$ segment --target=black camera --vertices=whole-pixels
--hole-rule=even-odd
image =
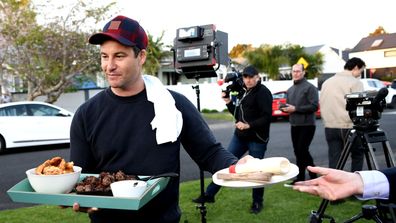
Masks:
[[[234,71],[233,72],[227,73],[226,77],[224,78],[224,82],[226,83],[230,83],[226,88],[226,89],[222,91],[225,92],[225,98],[229,98],[231,92],[235,92],[235,95],[240,98],[243,94],[245,92],[243,80],[242,75],[240,72]]]
[[[381,117],[381,113],[386,106],[385,96],[386,97],[389,91],[385,88],[381,88],[377,93],[376,91],[358,92],[345,95],[346,103],[346,109],[353,123],[355,128],[366,130],[375,130],[379,126],[378,121]]]

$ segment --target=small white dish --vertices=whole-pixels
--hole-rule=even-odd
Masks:
[[[124,180],[122,181],[118,181],[110,184],[113,196],[115,197],[136,198],[141,196],[145,191],[147,187],[147,182],[139,180]]]

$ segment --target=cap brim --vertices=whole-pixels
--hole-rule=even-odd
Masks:
[[[115,40],[119,42],[124,45],[129,46],[136,46],[136,44],[124,38],[117,34],[109,33],[97,33],[93,35],[88,40],[90,44],[100,45],[101,44],[105,41],[111,39]]]

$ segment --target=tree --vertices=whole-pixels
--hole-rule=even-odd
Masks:
[[[369,34],[369,36],[375,36],[384,34],[388,34],[387,33],[383,27],[381,26],[379,26],[379,28],[378,26],[374,32]]]
[[[164,32],[162,32],[160,37],[159,37],[155,39],[152,35],[148,33],[148,39],[149,41],[147,49],[147,56],[144,68],[145,73],[156,76],[161,66],[161,60],[172,55],[171,51],[166,51],[165,52],[164,47],[170,47],[168,46],[164,46],[163,40]]]
[[[232,48],[229,54],[229,55],[231,59],[236,58],[243,57],[244,53],[249,51],[253,50],[253,48],[251,44],[238,44]]]
[[[254,65],[259,71],[268,74],[271,79],[278,79],[280,73],[279,68],[283,66],[291,66],[296,63],[302,57],[308,61],[309,65],[307,68],[307,78],[313,78],[319,75],[322,70],[323,60],[323,55],[319,53],[312,55],[308,55],[301,46],[297,45],[292,45],[288,44],[284,45],[277,45],[273,46],[268,44],[264,44],[259,47],[255,49],[244,54],[248,60],[250,64]]]
[[[38,24],[36,12],[45,11],[40,9],[40,5],[34,5],[28,0],[23,1],[15,0],[4,0],[1,9],[1,13],[5,16],[0,16],[0,34],[5,40],[8,46],[3,53],[8,65],[12,68],[13,74],[27,83],[24,87],[27,92],[27,100],[33,100],[39,96],[47,96],[46,102],[52,103],[56,101],[63,92],[70,87],[74,76],[81,74],[96,74],[99,70],[99,55],[97,46],[93,46],[87,43],[88,36],[95,31],[84,26],[85,24],[98,23],[108,17],[106,13],[108,12],[114,3],[99,7],[95,4],[87,3],[87,1],[79,0],[71,7],[66,15],[57,15],[52,18],[46,18],[46,24],[42,25]],[[88,7],[93,4],[97,7]],[[49,1],[45,4],[48,8]]]
[[[250,51],[245,54],[250,64],[254,65],[260,72],[263,72],[269,75],[269,77],[276,80],[279,74],[279,67],[283,64],[288,63],[288,59],[283,54],[282,46],[272,46],[267,44],[263,44],[265,45],[262,45],[258,48],[252,51]]]

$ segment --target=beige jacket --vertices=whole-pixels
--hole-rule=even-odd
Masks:
[[[323,83],[320,95],[320,103],[321,115],[325,128],[352,128],[353,124],[346,109],[346,101],[344,97],[346,93],[347,94],[355,92],[359,92],[363,91],[363,84],[359,79],[354,77],[350,71],[344,70],[344,71],[337,73],[332,77],[328,79]]]

